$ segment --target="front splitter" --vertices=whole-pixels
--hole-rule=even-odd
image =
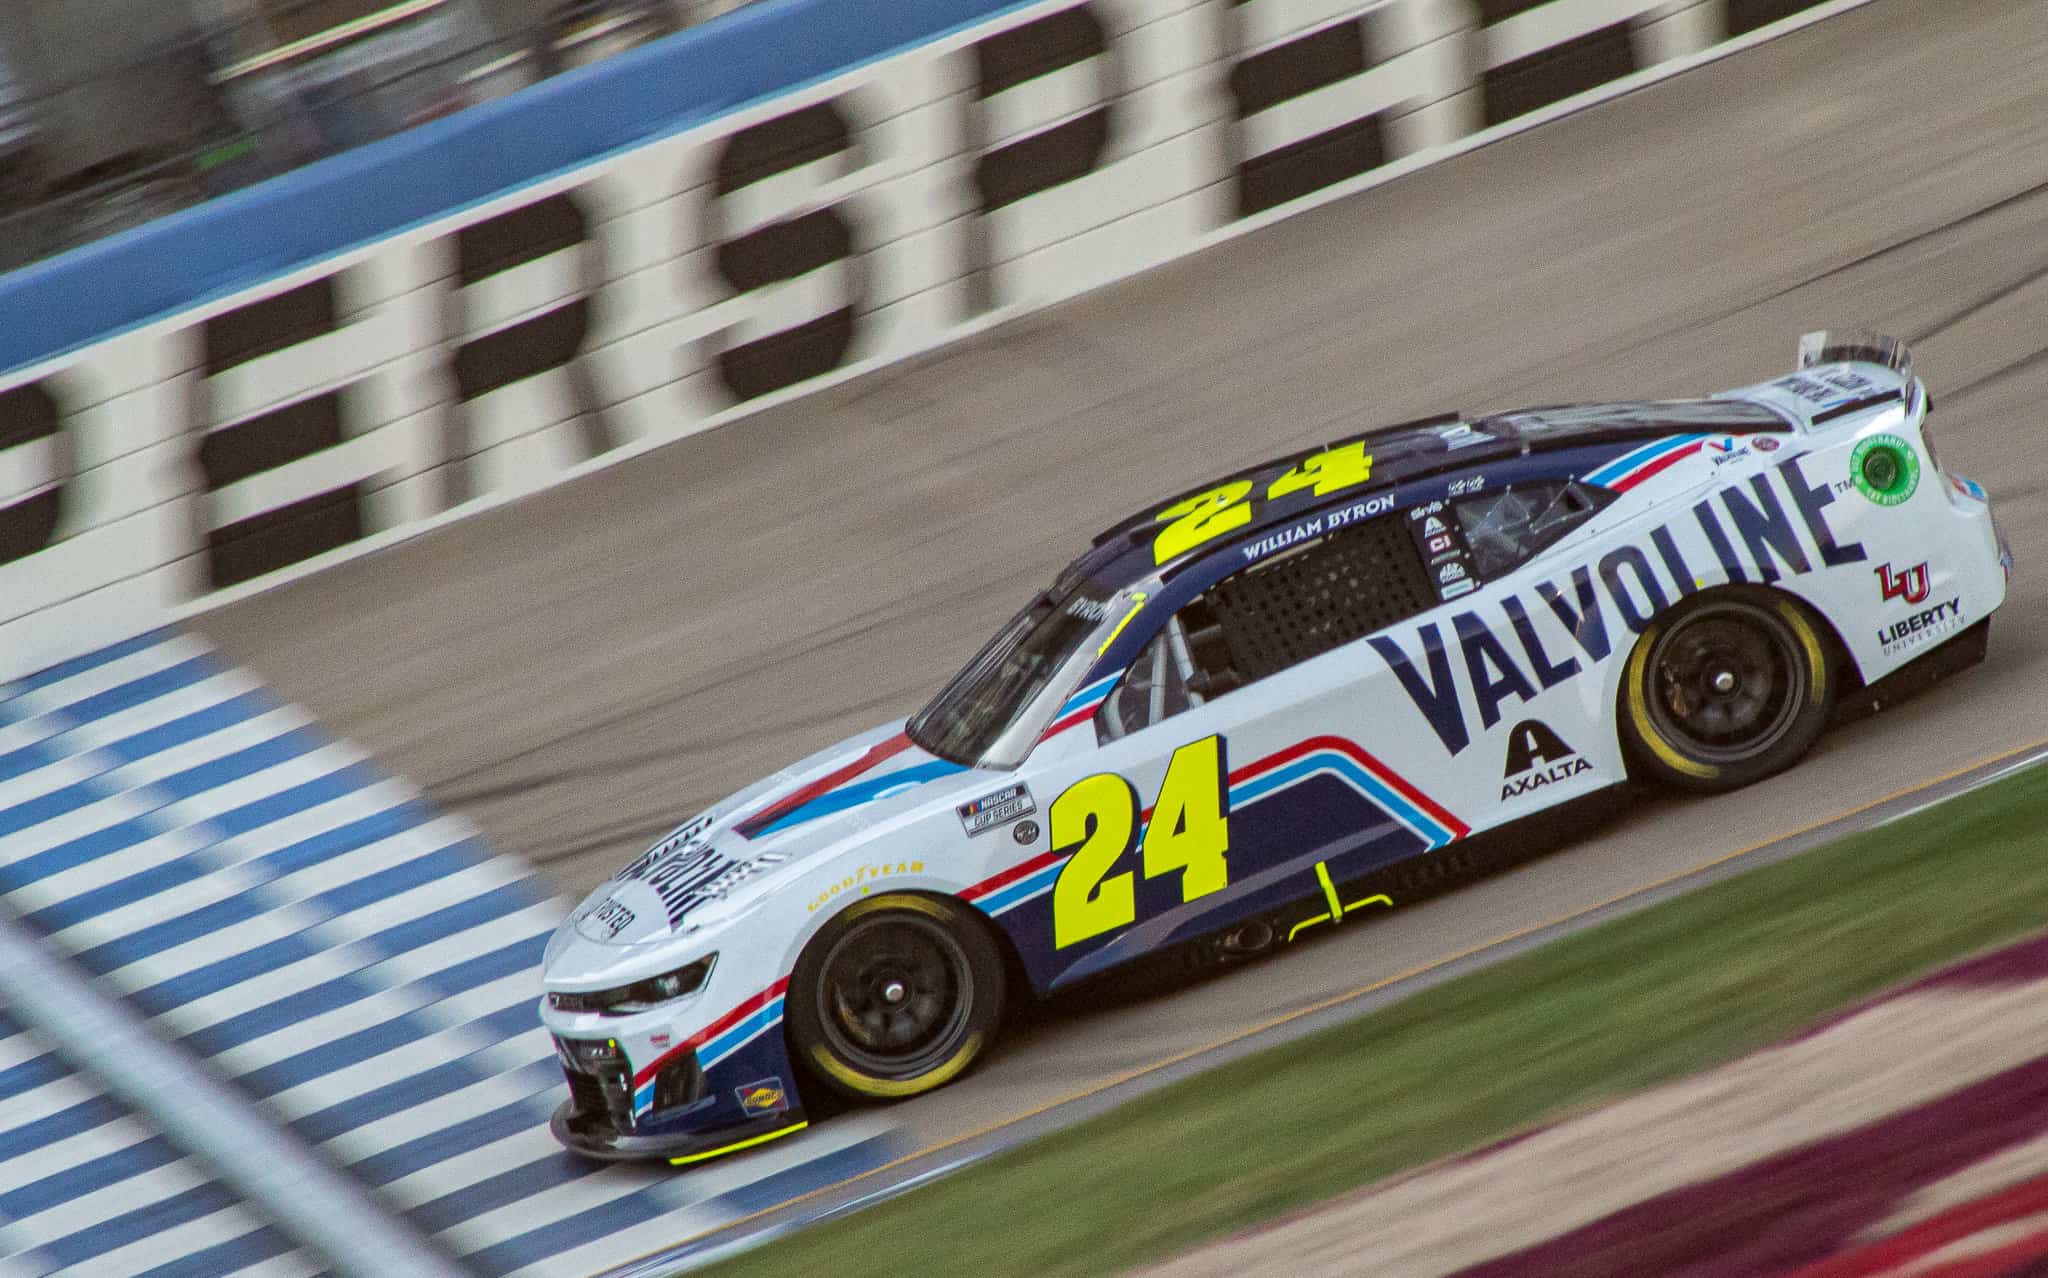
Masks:
[[[809,1124],[801,1110],[790,1110],[766,1119],[706,1132],[650,1134],[622,1132],[601,1124],[573,1125],[572,1120],[573,1101],[563,1101],[550,1120],[550,1131],[561,1144],[580,1156],[601,1161],[666,1161],[676,1166],[688,1166],[744,1151],[802,1131]]]

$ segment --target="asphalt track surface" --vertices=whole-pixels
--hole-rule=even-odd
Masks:
[[[1788,371],[1799,332],[1856,325],[1907,336],[1935,397],[1942,460],[1988,486],[2019,565],[1985,664],[1920,699],[1829,735],[1796,771],[1723,799],[1650,801],[1598,833],[1526,866],[1179,993],[1033,1022],[971,1078],[893,1111],[921,1147],[946,1143],[1327,1000],[1523,933],[2048,737],[2048,499],[2048,6],[2026,0],[1883,1],[1320,209],[906,365],[895,367],[207,616],[197,627],[265,678],[579,895],[664,830],[733,788],[850,732],[907,713],[1097,530],[1162,494],[1299,444],[1444,408],[1700,393]]]

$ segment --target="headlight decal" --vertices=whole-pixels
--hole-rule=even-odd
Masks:
[[[548,995],[549,1007],[557,1011],[606,1015],[627,1015],[649,1010],[702,989],[718,956],[714,953],[678,968],[622,986],[587,992],[552,992]]]

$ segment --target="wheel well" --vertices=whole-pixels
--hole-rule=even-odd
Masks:
[[[1652,624],[1662,623],[1679,611],[1696,603],[1724,596],[1765,596],[1792,602],[1814,623],[1829,660],[1831,671],[1838,680],[1836,695],[1837,706],[1864,686],[1864,679],[1835,623],[1813,603],[1799,595],[1769,583],[1724,583],[1689,594],[1657,614]],[[1638,634],[1621,655],[1625,671],[1615,686],[1614,722],[1631,778],[1636,775],[1637,761],[1626,734],[1620,731],[1629,689],[1625,665],[1635,646],[1644,640]]]
[[[946,893],[912,889],[888,893],[888,896],[920,897],[956,908],[993,940],[1004,969],[1006,989],[1005,1020],[1022,1001],[1036,998],[1020,953],[1010,935],[990,917],[972,905]],[[837,1111],[848,1103],[817,1079],[808,1063],[800,1059],[791,1038],[790,1020],[785,1013],[780,1029],[788,1058],[798,1077],[807,1108],[815,1109],[820,1118]],[[792,979],[803,958],[845,910],[862,898],[856,898],[838,910],[817,929],[801,950],[791,968]]]
[[[1729,595],[1766,595],[1795,603],[1816,623],[1836,673],[1842,679],[1841,692],[1852,692],[1861,687],[1864,681],[1845,642],[1832,620],[1810,601],[1795,593],[1768,583],[1723,583],[1688,595],[1657,614],[1653,621],[1661,623],[1678,611],[1701,601]],[[1633,642],[1641,642],[1639,635]]]
[[[1036,999],[1022,956],[1010,934],[991,917],[970,903],[941,893],[925,891],[915,891],[902,894],[923,896],[942,901],[959,909],[994,942],[1004,968],[1006,987],[1005,1007],[1013,1009],[1022,1003]]]

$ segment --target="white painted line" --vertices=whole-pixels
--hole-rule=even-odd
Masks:
[[[531,1100],[534,1094],[514,1085],[503,1073],[476,1084],[377,1121],[359,1126],[321,1143],[322,1150],[344,1164],[353,1165],[420,1138],[449,1133],[479,1117],[510,1105]]]
[[[229,932],[213,932],[110,970],[106,978],[131,992],[180,976],[243,953],[247,950],[293,936],[304,929],[304,922],[282,912],[268,910],[238,924]],[[182,1009],[172,1009],[173,1015],[183,1015]]]
[[[694,1236],[717,1228],[731,1219],[731,1211],[699,1206],[663,1214],[567,1251],[548,1256],[512,1272],[506,1278],[583,1278],[617,1262],[621,1256],[642,1256],[670,1244],[678,1237]],[[674,1268],[659,1271],[663,1276],[675,1272]]]
[[[189,881],[49,932],[49,940],[73,953],[95,945],[128,937],[152,926],[171,921],[193,911],[242,897],[245,885],[217,873],[204,873]],[[189,944],[203,945],[214,959],[224,957],[246,948],[236,934],[220,930]],[[16,893],[17,905],[23,896],[42,904],[55,904],[28,893]],[[154,955],[136,961],[146,966]],[[109,856],[108,860],[118,864],[122,858]],[[91,902],[91,896],[70,899]]]
[[[122,822],[144,814],[126,795],[98,800],[54,818],[36,823],[0,840],[0,864],[14,864],[89,835],[100,833]]]
[[[31,1152],[33,1157],[18,1157],[0,1162],[0,1194],[12,1193],[47,1176],[50,1168],[74,1166],[128,1149],[149,1139],[155,1134],[147,1125],[130,1115],[124,1115]]]
[[[384,1185],[380,1191],[385,1199],[407,1210],[505,1172],[540,1162],[558,1162],[563,1150],[544,1124],[536,1124],[466,1153],[434,1163]]]
[[[102,994],[89,979],[47,953],[37,939],[23,931],[11,911],[0,908],[0,994],[13,1014],[47,1034],[85,1075],[90,1076],[119,1101],[150,1114],[167,1137],[218,1170],[226,1185],[265,1213],[296,1240],[323,1255],[337,1272],[359,1278],[463,1278],[461,1269],[370,1198],[360,1185],[333,1169],[183,1053],[155,1040],[136,1011]],[[174,1231],[146,1240],[157,1264],[185,1231]]]
[[[68,787],[90,781],[99,773],[87,760],[74,755],[66,755],[34,769],[0,781],[0,811],[11,809],[54,794]]]
[[[618,1198],[679,1180],[673,1169],[658,1163],[615,1163],[585,1176],[470,1218],[440,1232],[436,1237],[461,1255],[477,1251],[510,1237],[572,1218]],[[517,1157],[511,1147],[521,1138],[505,1141],[507,1158],[491,1171],[502,1171],[531,1163],[553,1166],[563,1158],[563,1150],[545,1127],[532,1130],[524,1144],[533,1151],[532,1157]]]
[[[127,1212],[138,1210],[210,1183],[210,1178],[189,1159],[181,1159],[66,1200],[38,1212],[14,1219],[10,1230],[31,1246],[40,1247],[88,1229]]]
[[[94,1278],[131,1278],[162,1266],[167,1258],[185,1255],[234,1240],[261,1228],[265,1222],[241,1206],[232,1206],[165,1231],[151,1233],[128,1244],[91,1259],[89,1266]]]
[[[261,682],[240,669],[228,668],[220,673],[168,692],[127,709],[81,725],[76,730],[77,738],[99,748],[163,726],[261,688]]]
[[[258,1262],[220,1278],[317,1278],[326,1272],[326,1267],[302,1251],[295,1251],[285,1255]]]
[[[61,713],[87,699],[210,653],[212,648],[200,639],[179,633],[167,635],[164,641],[138,651],[80,672],[66,679],[22,692],[20,699],[34,715]]]
[[[439,972],[458,963],[491,952],[535,934],[550,934],[569,911],[566,904],[552,899],[488,921],[423,946],[408,950],[376,965],[366,975],[396,984],[405,984]]]
[[[32,902],[40,906],[67,901],[101,889],[110,883],[174,861],[193,853],[195,845],[183,832],[168,832],[130,845],[116,853],[105,855],[36,880],[11,894],[18,906]]]
[[[94,1100],[99,1094],[73,1075],[67,1073],[40,1086],[0,1098],[0,1134],[9,1134],[20,1128],[59,1112]]]
[[[464,841],[475,833],[465,822],[444,817],[406,830],[353,851],[332,857],[290,874],[271,879],[265,890],[265,897],[282,905],[293,904],[334,889],[354,883],[367,876]]]
[[[103,781],[114,788],[129,789],[152,785],[227,756],[272,741],[312,724],[310,717],[297,707],[285,706],[248,718],[179,745],[176,749],[154,753],[106,772]],[[111,753],[93,756],[115,761]]]
[[[335,743],[296,757],[233,782],[170,805],[159,811],[166,824],[181,826],[196,825],[365,761],[364,753],[350,746]]]
[[[220,847],[223,853],[238,862],[254,861],[419,798],[418,791],[394,779],[385,779],[247,831]]]
[[[277,1031],[229,1049],[212,1058],[217,1066],[234,1075],[245,1074],[336,1042],[351,1035],[386,1023],[413,1011],[411,1003],[384,991],[283,1027]]]

